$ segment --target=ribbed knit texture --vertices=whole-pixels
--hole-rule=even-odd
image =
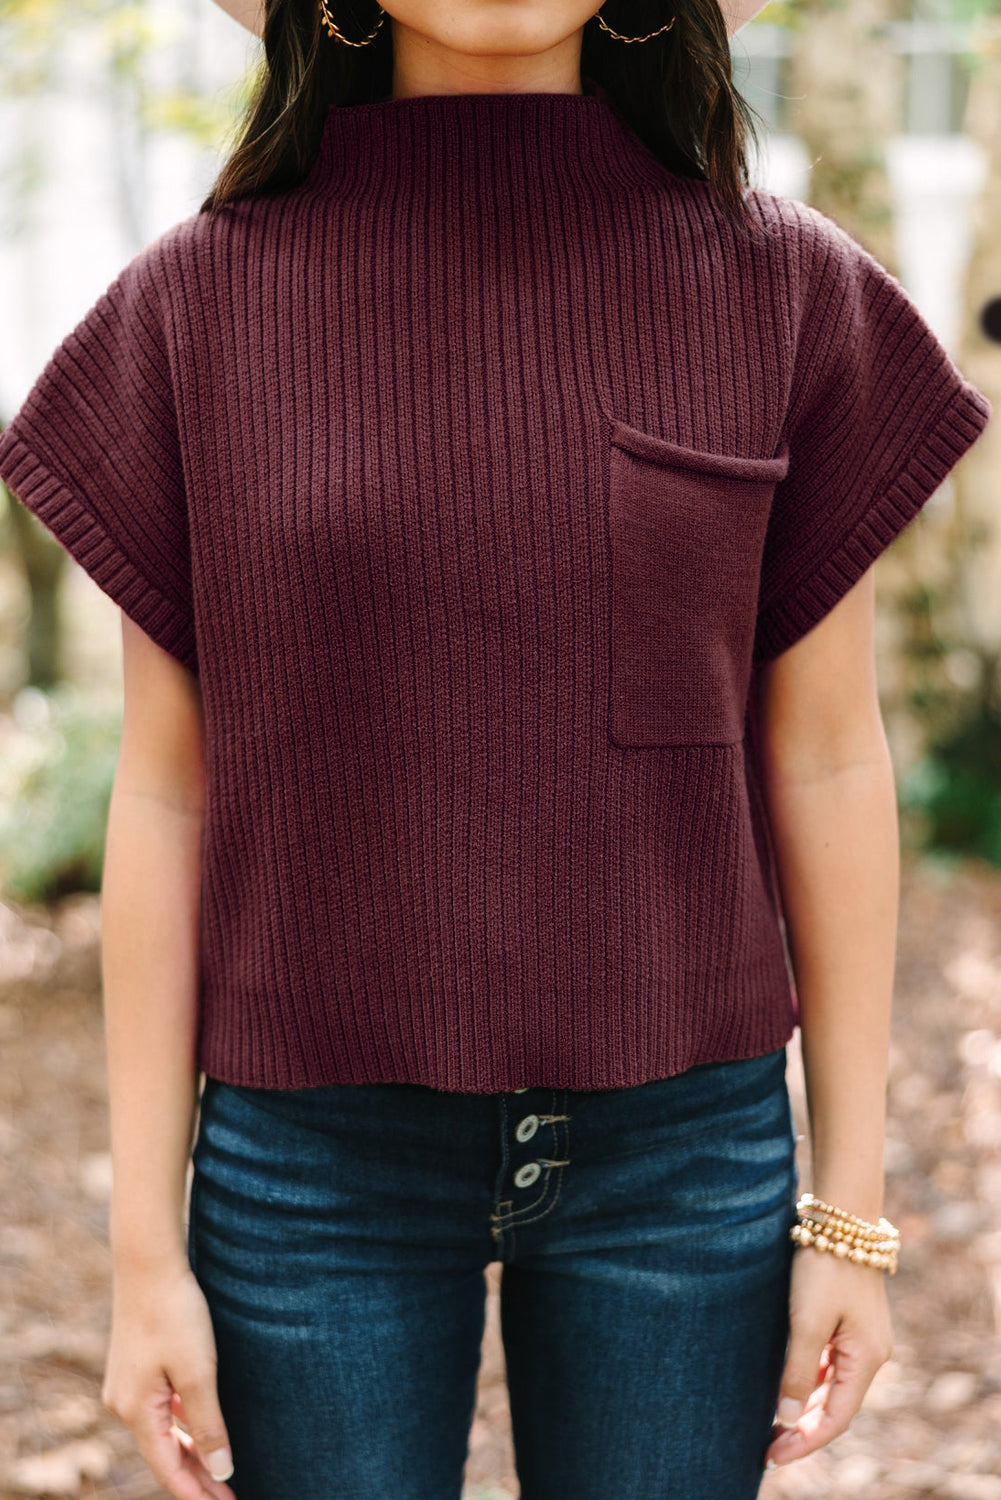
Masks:
[[[749,199],[767,233],[754,244],[738,238],[709,186],[667,172],[605,96],[534,93],[424,96],[330,109],[313,171],[297,189],[183,220],[136,255],[54,354],[0,442],[0,475],[115,601],[201,679],[208,779],[202,897],[199,1064],[210,1076],[265,1087],[404,1080],[460,1091],[627,1086],[707,1062],[756,1055],[787,1042],[797,1019],[755,750],[754,663],[790,647],[828,611],[916,513],[988,421],[988,399],[963,378],[900,284],[833,222],[803,203],[757,190]]]

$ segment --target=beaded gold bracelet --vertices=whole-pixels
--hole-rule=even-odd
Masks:
[[[798,1245],[809,1247],[895,1274],[900,1241],[899,1230],[883,1217],[873,1224],[821,1200],[811,1193],[803,1193],[797,1203],[798,1222],[790,1230],[790,1238]]]

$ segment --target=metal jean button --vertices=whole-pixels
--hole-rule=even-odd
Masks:
[[[541,1165],[537,1162],[531,1162],[523,1165],[514,1173],[514,1183],[520,1187],[526,1187],[535,1182],[541,1173]]]
[[[518,1141],[523,1142],[530,1140],[538,1130],[539,1124],[539,1117],[534,1114],[528,1114],[516,1125],[515,1134]]]

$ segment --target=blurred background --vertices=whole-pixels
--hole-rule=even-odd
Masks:
[[[877,566],[880,692],[898,778],[903,870],[891,1063],[884,1213],[902,1229],[900,1268],[890,1287],[896,1346],[849,1431],[822,1452],[767,1476],[762,1495],[883,1499],[1001,1500],[1001,424],[995,421]],[[159,1496],[126,1428],[99,1405],[110,1309],[107,1207],[110,1183],[100,985],[100,890],[104,831],[121,723],[120,612],[0,485],[0,1462],[0,1496]],[[831,215],[900,278],[964,372],[1001,408],[1001,0],[775,0],[732,39],[734,81],[762,119],[754,185],[804,199]],[[0,0],[0,426],[15,411],[53,349],[132,256],[162,230],[195,212],[232,140],[261,44],[208,0]],[[488,1321],[467,1472],[467,1500],[517,1497],[497,1317],[498,1265],[487,1272]],[[800,1132],[802,1187],[811,1185],[798,1038],[789,1044],[789,1078]]]

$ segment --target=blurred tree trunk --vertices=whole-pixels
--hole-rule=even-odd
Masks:
[[[30,601],[25,649],[28,684],[45,688],[55,685],[62,677],[60,607],[60,585],[68,558],[64,550],[25,506],[19,503],[7,490],[9,520],[15,543],[15,549],[24,569]]]
[[[109,125],[107,169],[117,190],[117,212],[132,254],[151,238],[150,209],[152,174],[148,155],[156,134],[213,145],[232,122],[231,106],[214,98],[201,76],[200,54],[194,43],[204,0],[186,0],[186,6],[159,7],[146,0],[132,0],[127,4],[79,4],[74,0],[0,0],[0,97],[6,102],[8,125],[0,168],[16,189],[7,191],[4,202],[5,236],[31,238],[40,232],[32,212],[41,189],[51,189],[50,177],[58,153],[45,119],[45,101],[53,91],[103,99]],[[29,598],[26,650],[27,682],[45,688],[60,680],[61,659],[58,588],[68,557],[28,510],[12,499],[8,507],[12,522],[6,533],[28,580]]]
[[[987,304],[1001,299],[1001,15],[981,18],[982,45],[971,81],[964,127],[984,151],[985,173],[974,216],[959,361],[965,373],[991,399],[995,414],[979,441],[961,465],[957,475],[958,601],[964,634],[974,651],[996,664],[1001,653],[1001,342],[988,339],[980,317]]]
[[[794,102],[790,111],[790,127],[805,144],[810,161],[809,202],[834,219],[892,271],[896,265],[890,185],[885,160],[885,141],[899,128],[903,75],[902,63],[887,38],[886,28],[892,0],[800,0],[793,12],[793,41],[789,81]]]
[[[1001,566],[997,538],[997,441],[984,437],[981,447],[958,465],[947,481],[956,504],[926,509],[877,563],[877,619],[881,700],[896,765],[903,770],[922,756],[929,734],[951,718],[981,674],[970,647],[974,639],[999,638],[998,612],[1001,608]],[[904,64],[889,41],[887,26],[907,0],[800,0],[796,6],[789,92],[796,98],[790,125],[804,141],[811,161],[808,200],[842,226],[894,275],[899,275],[886,142],[903,127]],[[970,127],[993,161],[982,201],[965,311],[966,345],[954,355],[966,373],[990,395],[998,387],[997,355],[975,331],[979,308],[992,295],[999,295],[997,247],[1001,240],[1001,194],[997,185],[1001,144],[1001,70],[996,53],[975,84],[977,124]],[[985,545],[984,521],[993,519],[995,547]],[[960,605],[968,593],[971,604],[967,617]]]

